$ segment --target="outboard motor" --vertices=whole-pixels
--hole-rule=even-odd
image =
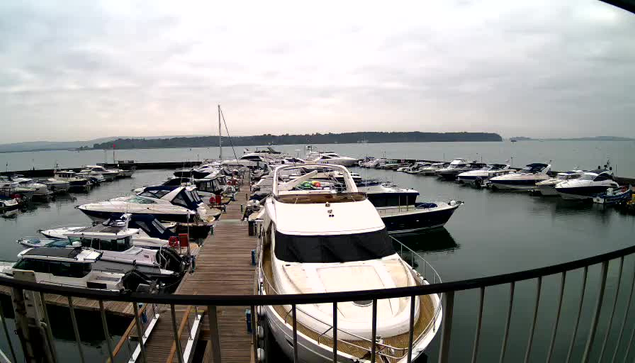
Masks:
[[[125,273],[122,279],[123,285],[126,290],[137,291],[138,287],[143,284],[143,285],[147,285],[152,286],[152,280],[148,276],[141,272],[135,269],[132,269]]]
[[[156,258],[160,265],[162,269],[170,270],[180,275],[184,272],[186,268],[186,264],[184,260],[177,252],[172,249],[168,248],[161,248],[157,253]]]

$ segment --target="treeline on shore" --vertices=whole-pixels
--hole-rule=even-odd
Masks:
[[[277,135],[267,134],[251,136],[222,137],[222,145],[246,146],[269,145],[302,144],[337,144],[366,142],[371,143],[422,142],[493,142],[502,141],[502,137],[495,133],[465,132],[437,133],[425,132],[355,132],[351,133],[332,133],[322,134],[318,133],[301,135]],[[159,148],[206,147],[217,147],[219,141],[218,136],[205,136],[201,137],[180,137],[156,139],[131,138],[119,139],[113,141],[93,144],[93,149],[136,149]]]

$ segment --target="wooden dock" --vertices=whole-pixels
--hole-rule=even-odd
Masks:
[[[185,276],[175,294],[233,295],[238,294],[253,295],[254,288],[255,267],[251,265],[251,251],[256,248],[256,238],[248,236],[247,222],[241,221],[241,205],[245,204],[247,196],[244,190],[248,186],[243,186],[243,190],[236,195],[237,200],[229,204],[214,228],[214,234],[208,237],[198,253],[195,273]],[[245,310],[250,307],[219,307],[217,311],[221,350],[223,362],[245,363],[252,360],[252,336],[247,331]],[[147,362],[179,362],[175,355],[174,333],[169,308],[165,306],[162,315],[146,343]],[[212,348],[208,346],[209,330],[209,319],[205,313],[198,343],[206,345],[205,355],[210,357]],[[185,324],[185,311],[187,307],[176,307],[177,326]],[[187,340],[187,329],[185,327],[180,346],[184,347]],[[196,307],[199,312],[206,311],[206,307]],[[192,309],[190,316],[194,315]]]

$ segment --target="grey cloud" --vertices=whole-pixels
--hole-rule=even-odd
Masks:
[[[75,2],[63,7],[53,2],[23,2],[0,5],[0,124],[11,124],[12,133],[0,135],[0,143],[38,139],[90,138],[107,134],[146,135],[211,133],[216,103],[223,103],[233,134],[374,130],[493,131],[509,136],[524,133],[530,136],[568,136],[606,134],[606,128],[621,128],[619,134],[635,136],[635,126],[628,122],[635,106],[630,90],[635,82],[635,16],[594,0],[563,2],[507,1],[413,3],[394,9],[366,4],[362,13],[355,5],[332,14],[327,4],[291,18],[272,6],[252,15],[231,4],[209,16],[209,9],[188,8],[188,4],[110,2]]]

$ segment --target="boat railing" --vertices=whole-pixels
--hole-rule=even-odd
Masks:
[[[187,295],[153,294],[138,292],[97,290],[39,283],[0,276],[0,285],[12,292],[14,305],[25,292],[31,291],[49,301],[67,301],[72,316],[68,324],[51,324],[46,307],[38,321],[40,329],[49,332],[67,332],[72,327],[73,337],[78,344],[74,353],[64,342],[65,356],[84,357],[77,319],[72,318],[74,312],[81,303],[98,307],[104,322],[101,327],[107,345],[112,343],[113,336],[108,330],[105,305],[116,304],[133,307],[138,314],[138,303],[146,305],[156,304],[177,308],[181,311],[188,306],[207,307],[204,320],[209,321],[206,337],[214,355],[226,348],[219,342],[219,327],[216,307],[250,307],[253,313],[256,307],[277,306],[292,306],[287,318],[292,320],[292,328],[288,331],[290,347],[297,357],[299,347],[298,338],[297,309],[308,304],[331,304],[335,310],[340,303],[367,300],[376,307],[379,300],[396,298],[443,294],[443,315],[436,344],[440,347],[428,351],[433,359],[443,363],[450,361],[476,361],[481,350],[488,351],[489,361],[524,361],[542,361],[551,362],[632,361],[635,326],[630,310],[635,290],[635,245],[614,251],[559,264],[516,272],[449,282],[439,282],[432,267],[422,262],[414,255],[408,256],[418,271],[434,283],[408,287],[376,290],[278,295]],[[33,361],[31,342],[22,336],[21,324],[14,326],[8,322],[0,304],[1,331],[0,335],[12,351],[12,361]],[[377,335],[377,312],[373,309],[370,361],[380,361],[381,354],[396,354],[383,349]],[[461,320],[474,315],[476,328],[472,330],[472,339],[465,339],[465,329],[453,333],[453,316]],[[484,319],[484,310],[491,309],[491,304],[501,311],[501,324],[495,328]],[[152,337],[161,340],[162,344],[176,344],[185,333],[178,335],[178,329],[171,340],[170,335]],[[340,339],[332,339],[334,362],[338,356]],[[178,326],[182,320],[163,313],[167,321]],[[337,313],[325,327],[337,327]],[[521,338],[524,343],[518,344],[518,332],[529,332]],[[491,359],[492,352],[499,352],[500,359]],[[527,315],[518,315],[518,309],[529,310]],[[147,362],[145,355],[141,354],[137,361]],[[194,314],[185,324],[194,325]],[[412,348],[415,341],[413,335],[407,346]],[[333,329],[325,334],[339,333],[341,329]],[[403,253],[407,255],[412,252],[404,246]],[[480,339],[485,330],[489,339]],[[498,332],[500,339],[490,337]],[[410,309],[412,322],[415,309]],[[539,334],[546,328],[549,334]],[[257,342],[255,327],[252,333]],[[476,293],[476,299],[467,295]],[[409,329],[414,332],[412,323]]]
[[[402,259],[410,264],[412,268],[416,273],[421,275],[421,278],[427,282],[427,284],[433,284],[442,283],[441,277],[434,267],[418,253],[391,235],[390,237],[393,241],[399,245],[399,254]],[[436,329],[436,322],[441,318],[442,310],[442,303],[443,295],[439,294],[439,300],[437,306],[435,307],[432,319],[428,322],[426,326],[418,336],[417,340],[423,336]],[[424,271],[420,271],[422,265]],[[430,276],[432,277],[432,281],[430,281]]]

